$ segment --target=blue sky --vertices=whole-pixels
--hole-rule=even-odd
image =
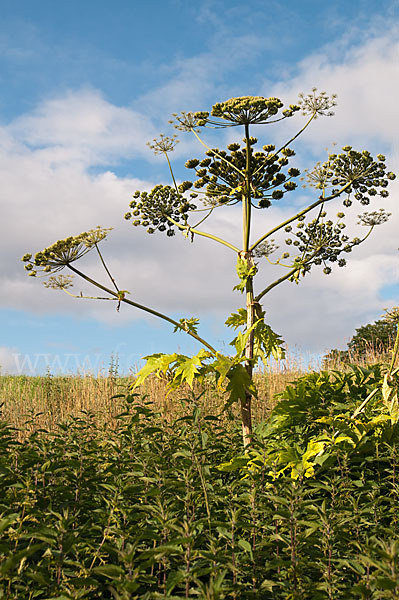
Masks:
[[[208,109],[214,102],[241,95],[280,96],[286,104],[296,101],[299,91],[308,92],[315,85],[339,96],[335,118],[318,121],[298,147],[298,162],[302,168],[324,159],[325,146],[351,144],[386,153],[390,169],[399,172],[399,129],[396,104],[399,91],[399,3],[395,1],[337,1],[326,5],[313,1],[201,1],[195,4],[176,0],[139,2],[123,0],[58,3],[2,0],[0,27],[0,164],[2,227],[1,245],[0,362],[4,372],[107,369],[111,354],[118,354],[122,370],[134,369],[143,355],[158,351],[196,352],[196,343],[170,331],[169,327],[126,307],[118,314],[113,305],[87,300],[80,301],[47,289],[24,274],[19,257],[27,251],[38,251],[58,239],[99,225],[115,227],[104,248],[120,287],[130,290],[132,298],[177,317],[199,315],[203,324],[202,333],[223,350],[230,338],[221,325],[229,312],[241,303],[231,292],[234,282],[234,259],[224,250],[200,242],[189,246],[184,239],[151,238],[142,231],[133,230],[123,218],[133,192],[169,180],[164,163],[149,152],[145,142],[168,129],[167,121],[173,111]],[[352,257],[347,268],[326,278],[316,272],[298,288],[280,286],[265,306],[271,324],[297,352],[318,354],[332,347],[344,347],[356,327],[379,318],[384,308],[399,303],[398,188],[394,183],[386,208],[393,213],[390,222]],[[202,155],[194,141],[183,139],[174,156],[177,176],[187,177],[182,166],[188,157]],[[234,210],[215,223],[215,230],[230,234],[236,226]],[[285,216],[291,207],[282,205],[260,219],[258,228]],[[99,268],[88,259],[87,270],[100,276]],[[277,137],[287,135],[285,127],[270,134]],[[302,192],[295,206],[307,201]],[[77,284],[77,291],[94,292]],[[228,141],[223,133],[218,145]]]

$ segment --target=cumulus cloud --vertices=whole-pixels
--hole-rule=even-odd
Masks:
[[[0,244],[3,260],[0,266],[2,284],[1,306],[40,312],[64,310],[111,320],[109,303],[75,302],[64,294],[43,289],[38,280],[26,277],[20,257],[28,251],[35,252],[69,235],[74,235],[99,225],[115,228],[103,246],[107,263],[122,288],[131,290],[137,301],[159,306],[165,310],[188,310],[189,300],[193,300],[193,310],[204,309],[208,302],[207,284],[219,290],[213,307],[221,308],[226,294],[219,292],[220,275],[208,268],[214,249],[200,244],[200,254],[205,259],[201,267],[196,258],[196,249],[180,236],[172,240],[162,236],[149,237],[142,228],[134,228],[123,219],[133,192],[137,189],[150,189],[155,183],[136,178],[119,177],[109,169],[94,173],[90,170],[100,162],[108,162],[129,155],[142,157],[148,135],[146,118],[127,108],[117,107],[107,102],[98,92],[84,90],[46,101],[31,113],[22,116],[0,129],[0,175],[3,204],[3,228]],[[91,273],[105,283],[110,283],[102,267],[89,256],[85,263]],[[93,291],[82,282],[77,282],[76,289],[92,296]],[[222,231],[231,225],[223,217],[217,220]],[[222,251],[222,265],[231,267],[230,258]],[[180,259],[183,252],[188,261],[182,266]],[[230,273],[231,268],[224,268],[223,272]],[[137,312],[131,311],[132,316],[137,318]]]
[[[399,123],[397,119],[397,99],[399,92],[399,27],[395,23],[387,28],[385,23],[384,31],[363,31],[362,36],[352,39],[348,34],[338,43],[331,44],[311,55],[296,65],[295,77],[280,82],[272,88],[272,93],[293,102],[300,92],[309,93],[315,85],[319,90],[326,90],[329,94],[336,93],[338,97],[338,105],[335,118],[321,119],[306,133],[305,139],[317,144],[346,143],[350,140],[358,142],[380,142],[399,151]],[[270,95],[269,83],[262,91]]]
[[[61,97],[57,96],[46,100],[31,113],[23,115],[13,121],[7,128],[8,135],[15,141],[22,143],[26,148],[35,150],[45,163],[55,166],[79,161],[81,165],[92,166],[99,164],[110,164],[113,159],[150,156],[144,141],[154,133],[153,126],[149,118],[143,114],[126,107],[119,107],[107,102],[96,89],[82,89],[77,91],[71,91]]]

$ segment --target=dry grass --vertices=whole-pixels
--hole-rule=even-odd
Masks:
[[[45,376],[0,376],[0,401],[3,419],[20,430],[20,438],[39,428],[51,430],[59,423],[70,417],[77,417],[84,411],[93,413],[96,423],[112,425],[121,409],[123,398],[112,398],[116,395],[126,393],[134,377],[119,377],[114,374],[94,376],[53,376],[49,374]],[[213,381],[208,381],[201,389],[197,388],[192,392],[188,387],[168,394],[165,381],[155,378],[149,378],[140,391],[141,397],[145,396],[145,400],[153,403],[155,409],[170,421],[187,413],[187,404],[184,400],[202,395],[198,401],[203,410],[208,414],[220,414],[227,397],[215,388]],[[287,384],[311,369],[293,358],[274,365],[271,369],[255,375],[259,398],[253,400],[253,414],[255,423],[265,420],[276,402],[275,395],[284,390]],[[371,364],[389,358],[371,351],[367,356],[357,357],[352,355],[351,362],[362,365]],[[336,361],[325,365],[330,370],[346,370],[349,364]],[[239,408],[233,405],[231,411],[238,416]]]
[[[329,370],[337,370],[344,371],[349,369],[351,364],[353,364],[364,367],[368,365],[379,363],[388,363],[391,361],[392,355],[391,351],[384,352],[378,347],[374,347],[370,345],[365,352],[361,354],[353,352],[350,350],[347,351],[347,357],[345,360],[341,360],[339,356],[334,357],[331,359],[323,361],[323,368]]]

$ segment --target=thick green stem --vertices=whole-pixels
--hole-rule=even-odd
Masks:
[[[193,332],[185,328],[182,324],[163,314],[126,298],[121,298],[119,294],[110,289],[81,272],[70,264],[67,264],[68,268],[81,277],[93,285],[121,301],[153,315],[166,321],[183,331],[204,345],[212,354],[216,354],[216,350],[202,338]]]
[[[243,250],[239,255],[240,259],[246,262],[248,271],[254,267],[254,263],[252,253],[248,251],[250,237],[251,217],[251,147],[249,137],[249,125],[245,124],[246,153],[246,178],[245,193],[242,198],[243,206]],[[253,325],[255,321],[255,312],[253,292],[253,277],[248,277],[246,286],[247,331],[251,332],[248,338],[245,351],[245,367],[250,378],[252,379],[253,373],[254,343],[254,338]],[[241,408],[243,439],[244,448],[251,444],[252,438],[252,411],[251,406],[252,400],[252,396],[250,392],[246,391],[245,395],[241,400]]]
[[[253,372],[253,368],[254,334],[253,327],[255,320],[255,310],[253,294],[253,280],[252,277],[248,279],[246,286],[246,298],[247,320],[247,330],[252,330],[248,338],[245,352],[246,360],[245,366],[248,374],[252,380]],[[248,446],[252,440],[252,410],[251,406],[252,402],[252,397],[251,393],[247,391],[244,399],[241,400],[241,409],[244,447]],[[251,256],[247,259],[253,262]]]

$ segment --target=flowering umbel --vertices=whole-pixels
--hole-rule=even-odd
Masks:
[[[46,275],[57,272],[61,270],[66,266],[78,260],[86,254],[100,242],[105,239],[107,235],[112,228],[104,228],[98,227],[75,236],[71,236],[59,241],[39,252],[32,258],[32,254],[26,254],[22,257],[22,261],[26,263],[25,268],[30,276],[36,276],[39,271],[43,271]]]

